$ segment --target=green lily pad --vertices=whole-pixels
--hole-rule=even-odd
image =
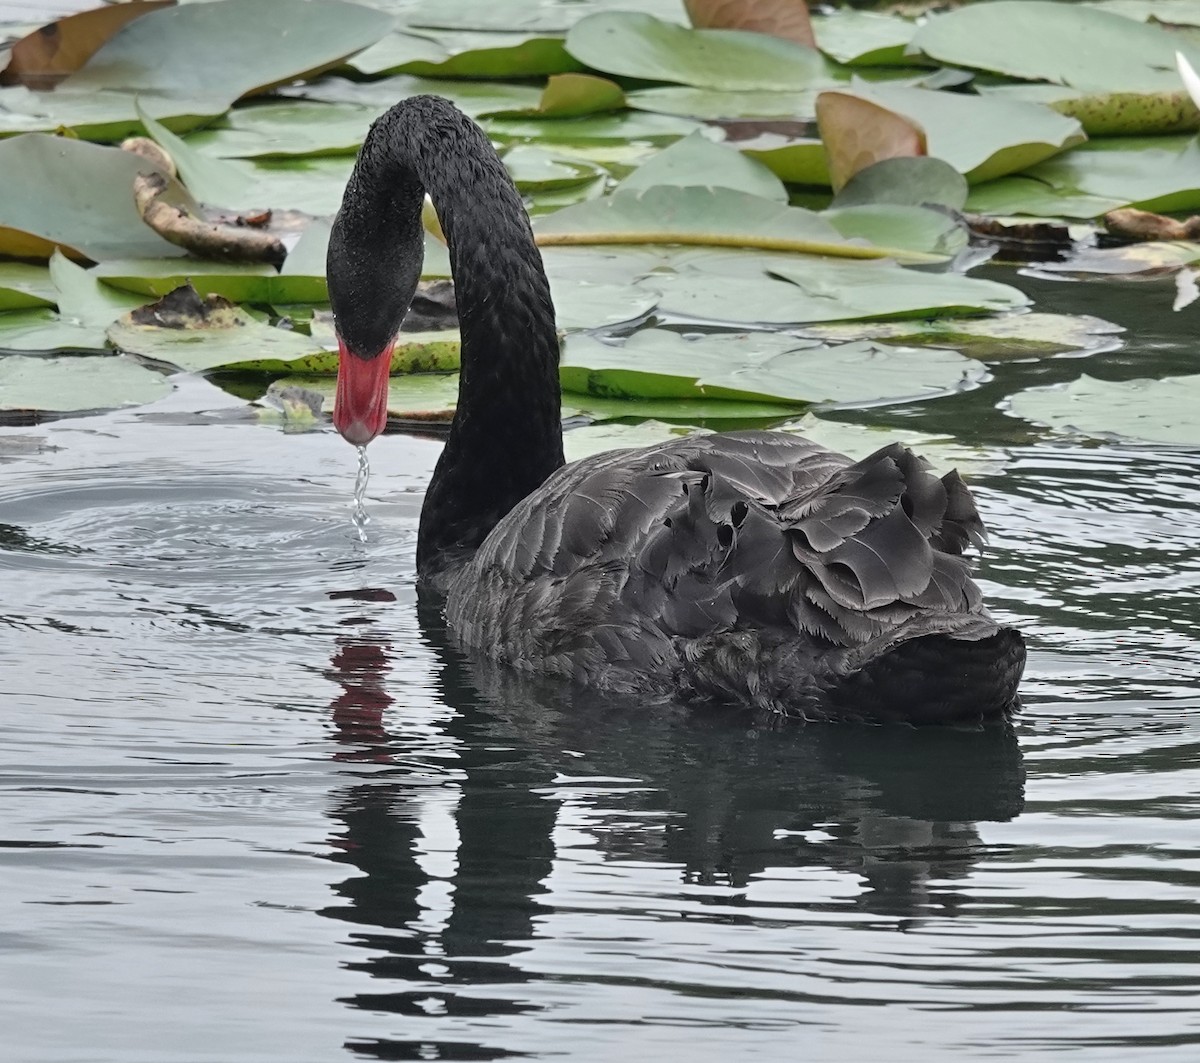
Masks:
[[[494,140],[538,141],[578,145],[595,144],[612,144],[625,145],[632,141],[644,141],[656,144],[670,143],[698,129],[701,123],[684,118],[640,112],[628,112],[549,120],[543,119],[491,118],[481,123]]]
[[[1041,105],[990,97],[970,97],[957,94],[906,87],[860,84],[847,94],[865,99],[916,123],[926,133],[928,154],[945,160],[974,184],[1026,169],[1086,139],[1078,122]]]
[[[46,358],[17,355],[0,355],[0,410],[63,413],[88,412],[153,402],[170,392],[170,385],[162,376],[125,357],[95,355]]]
[[[721,144],[715,143],[699,132],[695,132],[657,153],[618,183],[618,189],[626,192],[643,190],[655,186],[697,186],[727,188],[781,203],[787,203],[787,192],[780,180],[763,164]]]
[[[803,329],[803,335],[829,342],[847,342],[860,339],[882,340],[895,345],[914,346],[933,345],[952,348],[967,356],[986,362],[1050,356],[1064,353],[1087,354],[1113,349],[1121,345],[1116,336],[1125,331],[1122,327],[1092,316],[1032,312],[1001,315],[982,318],[957,318],[929,321],[859,322],[808,326]]]
[[[1179,86],[1155,92],[1087,92],[1063,86],[1040,84],[1004,84],[980,87],[980,92],[987,96],[1040,103],[1080,122],[1085,132],[1091,137],[1109,136],[1154,135],[1196,130],[1200,125],[1200,115],[1185,89]]]
[[[364,74],[405,73],[428,77],[516,78],[548,75],[581,70],[583,66],[566,51],[562,37],[500,32],[435,32],[421,33],[430,44],[422,45],[410,35],[395,35],[349,60],[348,65]]]
[[[968,244],[967,229],[954,215],[920,206],[884,203],[868,204],[828,209],[821,214],[847,239],[863,239],[871,244],[932,256],[951,257]]]
[[[1088,6],[1139,21],[1158,22],[1186,26],[1200,26],[1200,0],[1089,0]]]
[[[244,164],[208,156],[187,145],[185,141],[148,115],[135,99],[135,111],[146,132],[173,160],[184,185],[193,196],[206,204],[234,209],[254,204],[257,192],[254,169]]]
[[[643,318],[653,310],[658,301],[658,294],[651,288],[598,283],[577,279],[562,279],[551,277],[551,287],[558,327],[566,331],[576,331],[584,329],[607,328]]]
[[[626,97],[627,106],[638,110],[710,120],[754,118],[765,119],[811,120],[815,117],[815,99],[822,86],[792,91],[733,91],[690,86],[662,86],[629,92]]]
[[[55,290],[48,271],[45,267],[13,262],[0,262],[0,311],[20,310],[55,306]]]
[[[932,157],[887,158],[855,173],[834,198],[832,206],[838,208],[876,204],[919,206],[934,204],[960,211],[965,205],[968,193],[968,183],[957,170],[942,159]]]
[[[550,34],[562,34],[595,9],[595,3],[583,4],[559,0],[490,0],[485,5],[476,0],[438,0],[437,4],[424,4],[406,14],[408,25],[423,29],[442,29],[521,32],[539,31]],[[686,23],[687,18],[680,0],[616,0],[622,10],[643,12],[665,20]]]
[[[921,398],[957,390],[983,378],[983,368],[951,350],[893,348],[868,341],[830,347],[772,333],[715,334],[689,340],[672,331],[653,329],[636,333],[619,347],[585,335],[569,337],[564,347],[561,374],[564,390],[613,398],[721,398],[770,401],[799,404],[834,403],[857,405]]]
[[[638,191],[617,191],[613,195],[574,206],[535,220],[534,230],[541,245],[564,244],[693,244],[810,252],[856,258],[881,257],[889,251],[848,244],[830,223],[813,212],[728,188],[691,186],[680,188],[657,185]]]
[[[112,288],[158,298],[190,282],[201,296],[218,295],[235,302],[282,304],[326,301],[324,275],[314,276],[305,274],[291,275],[282,274],[269,264],[235,264],[195,260],[117,259],[101,263],[93,272],[97,279]]]
[[[0,352],[48,353],[103,350],[106,346],[105,330],[101,327],[84,326],[61,318],[55,310],[40,307],[40,309],[18,310],[0,314]]]
[[[739,142],[739,149],[747,155],[760,161],[785,182],[789,184],[829,188],[831,184],[827,155],[823,143],[818,139],[799,138],[791,139],[775,134],[767,133],[747,141]]]
[[[179,130],[221,113],[236,99],[326,68],[376,41],[391,28],[391,18],[379,11],[339,0],[224,0],[160,8],[126,25],[91,57],[87,64],[49,93],[20,94],[0,89],[0,129],[30,130],[30,105],[39,101],[46,112],[37,128],[70,127],[78,134],[115,138],[137,129],[134,101],[139,98],[148,112]]]
[[[829,66],[817,51],[782,39],[732,30],[691,29],[643,14],[617,11],[596,13],[580,21],[567,33],[566,48],[575,58],[593,69],[622,76],[729,90],[792,90],[810,87],[816,79],[829,78]]]
[[[661,271],[638,283],[662,292],[657,312],[697,319],[740,323],[791,324],[914,317],[965,316],[1015,309],[1027,305],[1028,299],[1016,289],[1003,284],[946,273],[927,273],[904,269],[889,261],[849,262],[802,255],[778,255],[731,251],[697,251],[671,256],[671,271]]]
[[[279,100],[233,109],[216,125],[190,135],[186,141],[189,146],[207,155],[219,158],[283,158],[296,156],[355,155],[371,124],[379,115],[379,108],[360,104]]]
[[[622,110],[626,104],[624,92],[619,85],[605,78],[583,73],[565,73],[551,76],[536,106],[490,112],[489,117],[544,118],[574,118],[594,114]]]
[[[818,47],[823,53],[838,62],[852,66],[911,65],[913,59],[906,54],[906,49],[916,30],[914,22],[898,16],[842,9],[827,15],[813,17],[812,24]]]
[[[1102,438],[1116,438],[1139,442],[1191,446],[1200,446],[1200,420],[1195,416],[1200,403],[1200,374],[1155,380],[1143,379],[1115,382],[1099,380],[1086,376],[1065,385],[1030,389],[1013,396],[1009,403],[1009,410],[1018,417],[1048,426],[1058,431]]]
[[[978,185],[971,189],[966,205],[968,210],[975,213],[997,216],[1027,215],[1041,217],[1086,219],[1099,217],[1111,210],[1128,205],[1125,199],[1094,196],[1067,189],[1058,189],[1044,181],[1021,175],[1013,175]]]
[[[1083,5],[1051,3],[1040,0],[997,0],[991,3],[970,5],[948,13],[933,16],[914,34],[911,47],[936,61],[1033,81],[1045,81],[1085,90],[1103,92],[1173,91],[1179,87],[1173,58],[1176,50],[1184,51],[1196,66],[1196,54],[1190,51],[1186,41],[1162,29]]]
[[[172,328],[132,324],[127,318],[114,322],[106,331],[109,343],[118,350],[191,372],[204,372],[218,369],[238,372],[275,374],[325,371],[330,362],[336,363],[336,353],[325,351],[310,337],[261,323],[243,311],[232,308],[220,327]]]
[[[397,75],[374,81],[352,81],[338,76],[326,76],[316,82],[277,91],[276,97],[312,102],[371,107],[376,116],[400,100],[413,95],[434,94],[448,98],[465,113],[474,118],[496,111],[536,108],[542,94],[535,86],[497,82],[423,78],[406,75]],[[270,104],[255,104],[249,108],[240,108],[229,117],[232,123],[244,118],[251,121],[261,105],[267,112],[263,122],[271,123]]]
[[[554,191],[590,182],[604,175],[599,167],[558,156],[542,148],[526,145],[517,145],[504,152],[503,161],[517,187],[524,192]]]
[[[56,245],[74,252],[76,256],[94,259],[129,256],[180,256],[182,252],[146,227],[133,204],[132,184],[138,173],[156,170],[147,160],[115,148],[103,147],[67,138],[33,134],[0,141],[0,171],[4,176],[4,194],[0,198],[0,255],[48,258]],[[191,199],[177,182],[172,182],[170,195],[174,203],[189,204]]]

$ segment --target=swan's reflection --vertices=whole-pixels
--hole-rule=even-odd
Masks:
[[[1020,751],[1008,727],[976,731],[828,726],[774,728],[727,712],[641,708],[464,660],[448,645],[436,606],[419,608],[421,636],[437,671],[436,706],[405,706],[388,695],[393,652],[365,615],[350,619],[327,674],[342,687],[332,706],[340,759],[397,765],[344,790],[332,812],[338,860],[356,869],[336,890],[340,900],[323,913],[363,927],[352,939],[364,956],[350,966],[380,981],[345,1002],[357,1008],[403,1016],[403,1037],[348,1043],[355,1053],[383,1059],[494,1059],[522,1052],[487,1037],[446,1039],[445,1031],[494,1031],[500,1017],[540,1009],[527,985],[543,976],[521,962],[537,939],[554,938],[555,909],[545,901],[555,861],[555,831],[585,829],[591,849],[606,861],[651,861],[680,868],[681,882],[723,904],[769,871],[827,869],[855,874],[863,885],[852,906],[876,916],[911,919],[954,911],[962,898],[952,883],[969,875],[982,848],[975,821],[1011,819],[1022,810],[1024,776]],[[576,815],[572,785],[594,779],[615,783],[610,790],[589,787],[588,816]],[[748,921],[762,907],[742,897]],[[824,906],[820,899],[800,901],[808,910]]]

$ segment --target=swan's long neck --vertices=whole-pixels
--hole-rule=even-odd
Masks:
[[[521,199],[485,134],[447,100],[423,95],[397,104],[374,124],[362,147],[331,234],[329,260],[330,297],[342,343],[360,357],[372,358],[390,344],[413,296],[420,273],[423,245],[420,211],[426,190],[435,204],[449,247],[462,340],[458,406],[422,508],[417,554],[418,572],[430,577],[472,554],[498,521],[563,463],[557,335],[547,280]]]

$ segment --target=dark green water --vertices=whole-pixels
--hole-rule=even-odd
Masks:
[[[447,652],[435,618],[419,615],[411,576],[416,517],[437,444],[392,435],[373,445],[371,541],[360,546],[348,516],[355,455],[330,432],[298,436],[199,415],[231,404],[214,387],[193,379],[157,408],[0,431],[0,1011],[4,1059],[32,1063],[554,1059],[821,1060],[1196,1060],[1200,1038],[1200,451],[1065,441],[995,411],[1015,389],[1087,373],[1111,379],[1196,370],[1196,311],[1170,314],[1171,285],[1023,283],[1042,309],[1094,312],[1133,329],[1122,350],[1089,358],[1005,364],[982,389],[927,404],[855,414],[868,422],[948,433],[1006,456],[1005,470],[973,479],[993,537],[982,575],[996,610],[1020,624],[1031,640],[1026,709],[1011,731],[751,727],[723,713],[652,712],[473,671]]]

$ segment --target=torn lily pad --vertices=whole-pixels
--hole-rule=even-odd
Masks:
[[[1100,380],[1085,376],[1068,384],[1027,390],[1012,397],[1008,404],[1009,411],[1018,417],[1048,426],[1060,432],[1081,434],[1098,438],[1114,438],[1137,442],[1200,447],[1200,422],[1195,413],[1200,406],[1200,375],[1155,379],[1141,379],[1117,382]]]

